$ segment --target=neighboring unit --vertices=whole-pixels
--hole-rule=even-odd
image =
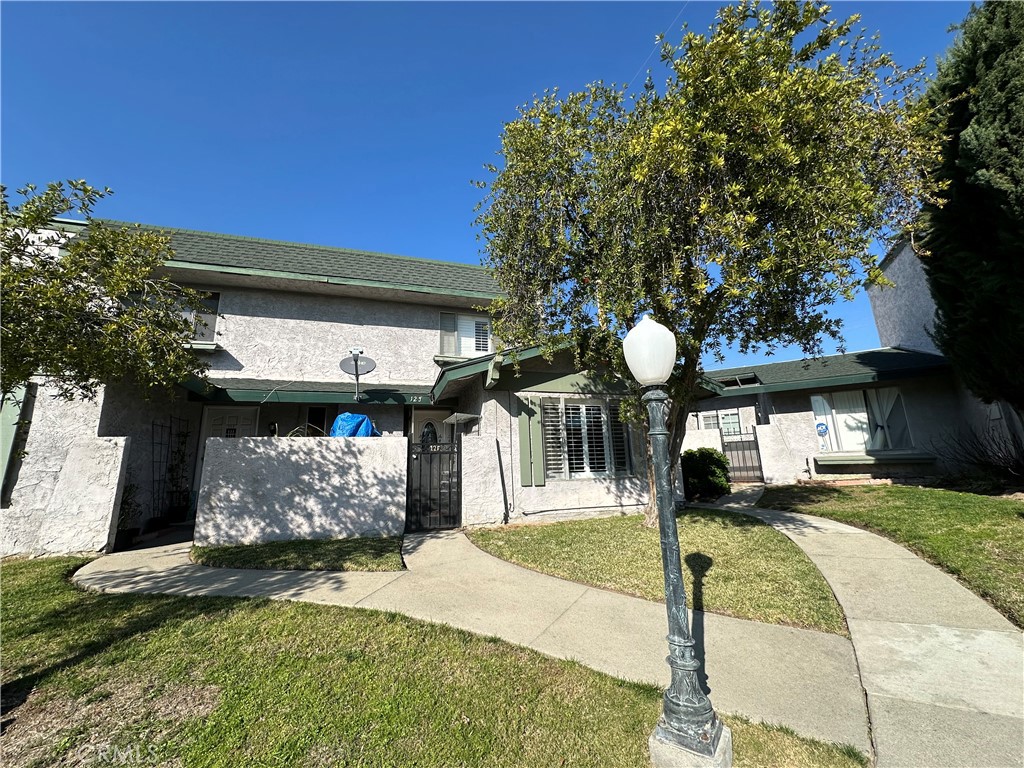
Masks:
[[[894,286],[870,288],[868,293],[883,348],[820,358],[710,371],[706,375],[724,387],[723,397],[700,402],[697,413],[691,414],[684,449],[708,445],[723,448],[731,461],[733,479],[785,483],[811,479],[838,479],[854,477],[927,477],[963,469],[959,445],[972,434],[992,435],[999,439],[1023,432],[1011,408],[997,402],[988,406],[969,394],[929,338],[935,311],[921,264],[908,244],[901,243],[881,262],[881,269]]]

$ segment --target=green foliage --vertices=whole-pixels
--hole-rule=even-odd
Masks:
[[[920,128],[927,115],[916,94],[921,67],[903,71],[872,41],[850,32],[857,19],[830,20],[828,6],[782,1],[767,7],[751,0],[723,8],[708,34],[685,33],[679,46],[664,43],[661,56],[669,77],[661,89],[651,79],[637,96],[599,82],[568,96],[551,90],[519,109],[519,117],[503,128],[500,166],[486,166],[493,175],[477,219],[488,263],[505,294],[492,305],[496,335],[512,346],[541,344],[548,354],[565,345],[575,351],[580,367],[628,376],[620,339],[646,312],[676,332],[680,359],[670,383],[673,456],[678,456],[687,414],[699,389],[701,356],[734,344],[741,352],[793,343],[809,354],[821,352],[823,338],[840,339],[841,321],[829,315],[829,306],[882,279],[869,244],[913,223],[920,201],[930,194],[923,168],[935,157],[935,142]]]
[[[934,113],[932,125],[943,137],[942,155],[932,171],[945,186],[940,198],[944,205],[931,204],[924,206],[923,262],[936,308],[934,340],[972,392],[986,401],[1005,399],[1021,413],[1024,409],[1024,303],[1018,299],[1024,294],[1024,87],[1024,3],[990,2],[972,9],[961,28],[960,36],[939,68],[936,79],[930,84],[925,101]]]
[[[683,474],[685,494],[688,500],[697,498],[712,500],[729,493],[730,489],[728,468],[730,463],[723,452],[713,448],[703,447],[683,452],[680,467]]]
[[[55,385],[63,398],[92,397],[103,383],[128,379],[147,389],[168,388],[192,375],[203,376],[206,368],[184,345],[194,330],[188,310],[201,311],[201,294],[178,286],[156,272],[172,254],[167,236],[135,227],[112,227],[92,218],[94,205],[112,191],[94,188],[82,181],[52,182],[42,193],[33,184],[17,191],[21,203],[11,204],[5,187],[0,187],[0,260],[0,315],[2,322],[0,358],[3,392],[7,393],[36,375]],[[58,219],[69,212],[85,219],[81,224]]]

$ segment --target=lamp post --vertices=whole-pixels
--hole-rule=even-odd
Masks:
[[[670,376],[676,360],[676,344],[673,332],[645,315],[623,340],[624,357],[631,372],[645,390],[641,400],[647,405],[650,423],[649,432],[652,450],[669,631],[668,638],[671,681],[663,696],[663,712],[649,742],[652,761],[657,766],[710,766],[726,768],[732,764],[731,734],[718,717],[699,683],[697,674],[700,664],[694,653],[694,640],[690,632],[675,513],[671,487],[666,414],[668,396],[664,387]]]

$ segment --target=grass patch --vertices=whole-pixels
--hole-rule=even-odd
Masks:
[[[812,486],[787,486],[767,489],[758,506],[823,516],[875,531],[903,545],[961,579],[965,586],[986,599],[1018,626],[1024,627],[1024,502],[936,489],[892,485],[840,487]]]
[[[402,537],[358,538],[269,542],[261,544],[211,547],[192,547],[191,558],[196,564],[219,567],[257,569],[348,571],[396,571],[405,569],[401,555]]]
[[[808,628],[843,635],[847,634],[842,612],[823,576],[800,549],[773,528],[749,516],[708,510],[688,509],[677,518],[687,593],[694,608],[759,621]],[[658,528],[644,528],[642,515],[468,531],[468,535],[477,546],[500,558],[556,576],[657,601],[665,600]]]
[[[660,691],[651,686],[630,683],[504,642],[387,613],[299,603],[230,598],[191,598],[99,594],[78,590],[64,580],[84,560],[63,558],[6,562],[3,566],[3,689],[5,730],[0,742],[4,765],[45,766],[95,760],[102,747],[141,755],[139,762],[162,765],[357,766],[649,766],[646,742],[660,711]],[[787,730],[726,717],[735,735],[735,765],[797,768],[866,766],[868,761],[853,749],[800,738]]]

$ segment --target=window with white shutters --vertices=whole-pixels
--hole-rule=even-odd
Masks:
[[[619,419],[619,402],[610,400],[581,400],[577,398],[545,398],[541,404],[543,434],[545,453],[545,475],[549,478],[593,477],[632,474],[632,465],[628,429]]]
[[[440,354],[445,356],[466,357],[476,357],[493,351],[490,321],[488,317],[441,312],[440,317]]]

